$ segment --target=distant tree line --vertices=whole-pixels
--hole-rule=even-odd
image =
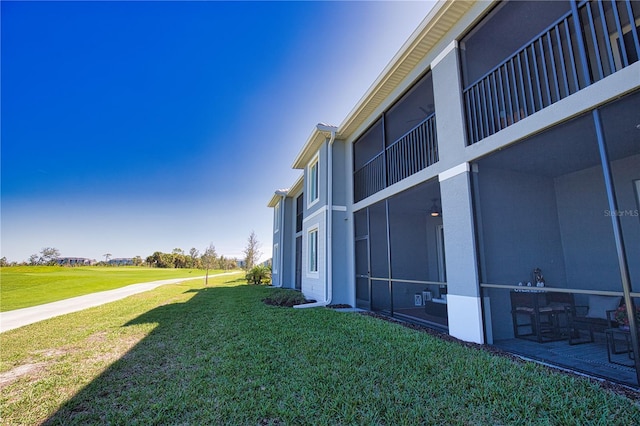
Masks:
[[[197,248],[191,248],[188,254],[179,248],[175,248],[171,253],[165,253],[157,251],[146,258],[146,264],[151,267],[164,268],[183,268],[206,269],[223,269],[225,270],[237,268],[237,263],[235,259],[226,258],[222,255],[218,256],[214,246],[210,244],[201,255]]]
[[[237,268],[241,266],[246,270],[250,270],[257,265],[261,254],[260,249],[260,244],[253,230],[247,240],[247,245],[243,251],[244,257],[240,265],[238,260],[217,254],[215,247],[211,243],[202,253],[194,247],[187,254],[180,248],[174,248],[170,254],[157,251],[144,259],[140,256],[135,256],[130,262],[135,266],[141,266],[145,264],[150,267],[163,268],[182,268],[205,269],[219,269],[228,270]],[[75,266],[61,263],[62,259],[70,259],[60,257],[60,251],[53,247],[44,247],[37,253],[30,256],[28,262],[17,263],[7,261],[6,257],[0,258],[0,266],[34,265],[48,265]],[[112,255],[108,253],[103,255],[105,260],[94,264],[98,266],[112,266],[113,262],[110,262]]]

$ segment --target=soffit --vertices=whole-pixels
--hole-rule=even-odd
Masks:
[[[475,1],[457,0],[446,0],[438,3],[392,60],[356,106],[339,127],[337,138],[346,139],[362,125],[380,106],[400,84],[431,51],[444,36],[473,5]]]
[[[326,140],[326,136],[321,132],[315,126],[311,134],[304,145],[302,149],[294,161],[292,168],[297,169],[304,169],[308,163],[318,150],[323,142]]]
[[[336,139],[346,140],[369,118],[415,68],[432,50],[438,43],[476,2],[468,0],[444,0],[438,2],[405,44],[401,48],[351,112],[338,128]],[[324,134],[315,127],[294,162],[292,168],[297,169],[303,169],[327,138]]]

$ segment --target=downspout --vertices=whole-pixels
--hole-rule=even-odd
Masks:
[[[328,144],[327,177],[327,215],[325,219],[326,228],[325,237],[326,244],[325,248],[326,262],[326,285],[325,290],[326,300],[307,304],[295,305],[294,308],[303,308],[322,307],[331,304],[332,298],[332,226],[333,204],[333,160],[332,148],[336,137],[337,128],[333,126],[329,126],[324,124],[317,124],[316,127],[318,131],[325,133],[331,133]]]
[[[284,249],[284,245],[285,205],[285,201],[288,191],[279,190],[275,193],[281,197],[280,208],[280,214],[279,237],[279,253],[278,266],[279,284],[272,287],[280,288],[283,284],[283,279]]]

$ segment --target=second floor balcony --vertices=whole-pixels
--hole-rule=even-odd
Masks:
[[[639,30],[640,20],[640,2],[627,0],[573,1],[543,2],[511,1],[501,3],[461,41],[463,70],[465,77],[464,97],[468,143],[473,144],[566,97],[638,61],[640,54]]]
[[[433,95],[433,85],[430,71],[421,78],[355,142],[353,147],[354,157],[354,202],[358,202],[371,195],[410,176],[437,162],[439,158]]]
[[[354,173],[354,201],[357,202],[433,164],[438,161],[438,155],[436,131],[435,113],[433,113],[411,130],[393,143],[365,164]]]

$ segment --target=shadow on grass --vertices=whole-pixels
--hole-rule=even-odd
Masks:
[[[195,424],[240,424],[244,425],[321,424],[640,424],[640,409],[628,401],[603,395],[590,383],[552,374],[536,366],[515,364],[510,360],[412,331],[403,327],[363,316],[352,316],[326,309],[296,309],[266,306],[261,300],[274,291],[265,287],[238,285],[185,291],[194,295],[188,301],[159,306],[126,323],[123,328],[149,323],[157,325],[147,336],[61,407],[43,424]]]
[[[213,287],[185,291],[196,294],[186,302],[163,305],[147,312],[123,326],[151,323],[158,325],[148,335],[66,403],[43,424],[49,425],[60,424],[172,424],[176,423],[219,424],[232,415],[227,408],[221,409],[220,399],[229,399],[224,393],[233,392],[228,382],[228,377],[238,365],[253,362],[250,358],[251,351],[242,335],[242,328],[251,325],[253,313],[261,304],[261,292],[256,292],[254,286],[239,285],[234,287]],[[240,418],[252,419],[241,414]]]
[[[247,282],[246,278],[243,277],[239,277],[239,278],[227,281],[224,283],[244,284],[248,283]]]

